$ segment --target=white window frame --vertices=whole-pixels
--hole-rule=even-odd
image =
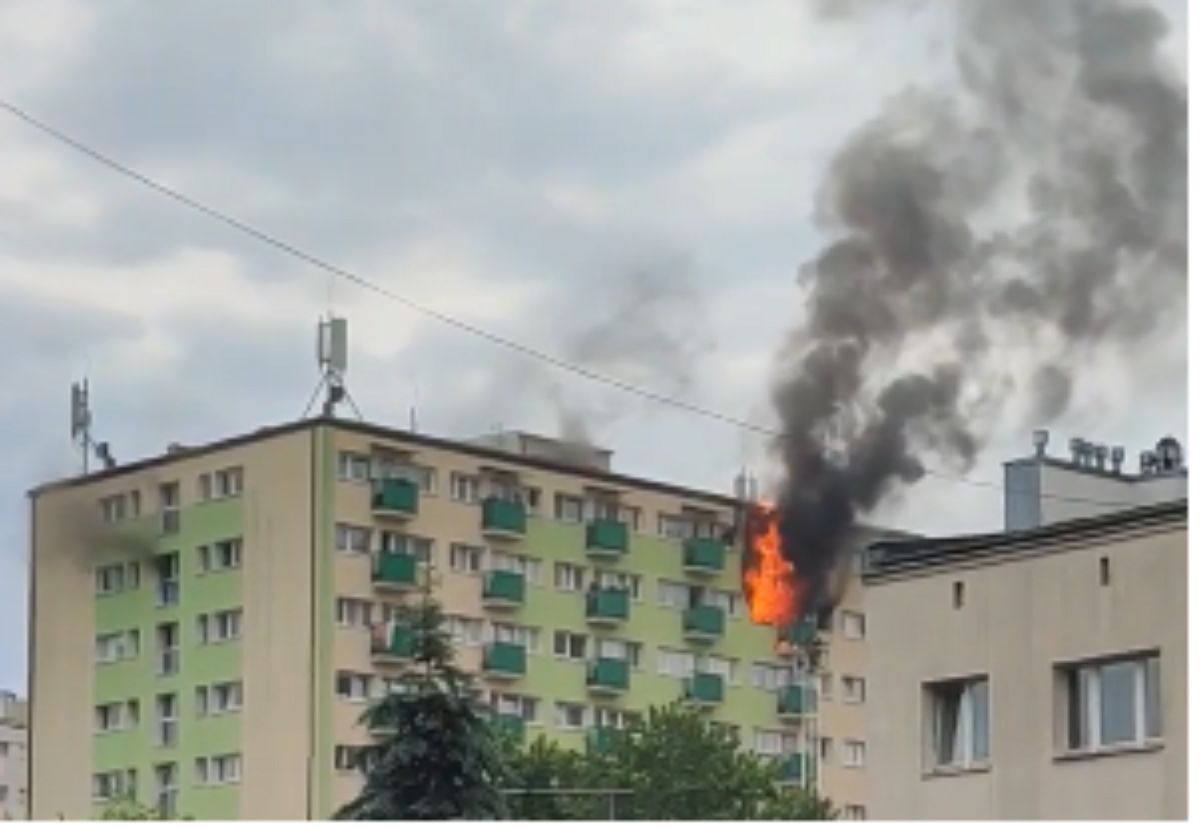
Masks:
[[[587,727],[588,716],[588,705],[584,703],[579,703],[567,701],[558,701],[555,705],[555,725],[559,730],[568,731],[578,731]],[[578,724],[571,722],[572,717],[568,717],[568,712],[579,712]]]
[[[335,675],[335,696],[344,701],[355,703],[364,703],[370,700],[372,695],[373,675],[352,671],[337,671]],[[348,691],[343,692],[339,686],[343,677],[349,681]]]
[[[449,478],[450,500],[466,504],[475,504],[480,502],[480,496],[481,484],[479,476],[463,472],[451,471]]]
[[[338,522],[335,526],[335,549],[340,553],[350,555],[365,555],[370,553],[372,532],[371,528],[342,522]],[[351,543],[354,539],[362,539],[363,545],[361,549]]]
[[[1059,667],[1065,703],[1062,709],[1067,720],[1063,723],[1061,742],[1065,754],[1094,754],[1158,744],[1162,741],[1162,697],[1161,658],[1158,653],[1130,653]],[[1132,739],[1105,741],[1103,735],[1103,719],[1102,712],[1104,689],[1101,673],[1104,667],[1129,664],[1133,668],[1132,710],[1131,714],[1134,733]],[[1082,745],[1071,747],[1069,739],[1069,720],[1077,703],[1070,699],[1065,677],[1068,672],[1077,674],[1086,719]],[[1157,661],[1158,679],[1158,734],[1150,734],[1148,665],[1152,661]]]
[[[858,611],[844,609],[840,611],[841,623],[842,638],[853,641],[865,639],[866,633],[866,621],[865,614]]]
[[[553,655],[560,660],[575,661],[581,662],[587,660],[589,655],[589,638],[587,634],[564,630],[555,630],[553,634]],[[582,647],[578,649],[578,656],[574,646],[582,643]]]
[[[866,741],[850,739],[844,739],[842,747],[842,763],[843,767],[856,769],[865,768],[866,764]]]
[[[842,699],[843,703],[851,705],[860,705],[866,703],[866,681],[864,677],[855,675],[846,674],[841,677],[842,695]]]
[[[582,523],[585,519],[585,502],[582,496],[566,493],[556,493],[554,501],[554,518],[559,522],[575,524]]]
[[[587,575],[587,568],[582,566],[564,562],[555,562],[553,570],[554,586],[556,590],[563,592],[582,592],[586,589]]]
[[[926,683],[923,692],[926,702],[926,723],[923,728],[925,744],[926,768],[934,772],[982,769],[990,766],[991,744],[991,689],[988,676],[973,676],[956,679],[940,680]],[[938,691],[943,688],[958,688],[958,699],[955,723],[956,730],[952,751],[953,756],[947,760],[941,756],[942,733],[946,726],[944,722],[948,709],[942,703]],[[986,714],[985,731],[980,735],[973,702],[976,691],[981,685],[983,689]]]
[[[463,573],[473,575],[478,574],[482,571],[485,556],[486,548],[476,545],[455,542],[450,544],[449,553],[449,569],[453,572]]]

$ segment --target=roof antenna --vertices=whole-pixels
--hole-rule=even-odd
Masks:
[[[81,451],[82,470],[85,475],[89,470],[89,453],[93,451],[105,470],[113,468],[116,464],[111,452],[108,442],[97,442],[93,440],[91,429],[92,418],[89,401],[88,381],[86,377],[80,382],[71,385],[71,440],[78,445]]]
[[[417,411],[419,403],[419,384],[414,382],[413,387],[413,402],[410,408],[410,432],[414,434],[418,432],[418,428]]]
[[[345,375],[348,365],[348,323],[346,319],[329,315],[324,319],[318,321],[317,356],[321,376],[301,418],[307,417],[323,387],[327,392],[322,409],[322,417],[330,418],[335,415],[336,407],[343,401],[348,401],[360,421],[363,417],[345,385]]]

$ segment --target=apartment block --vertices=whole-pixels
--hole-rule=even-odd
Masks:
[[[22,820],[28,818],[27,781],[27,727],[25,702],[9,691],[0,691],[0,820]]]
[[[1184,819],[1187,812],[1187,501],[1174,501],[1051,523],[1021,532],[883,543],[871,548],[865,574],[865,605],[870,625],[867,798],[874,818],[916,820],[955,819]]]
[[[734,729],[747,747],[782,760],[781,781],[799,784],[817,779],[816,689],[809,677],[777,652],[778,633],[748,620],[740,586],[741,549],[732,532],[738,503],[730,497],[613,473],[609,453],[515,433],[460,443],[356,422],[320,418],[271,428],[201,447],[174,447],[161,457],[38,488],[31,493],[31,804],[34,818],[92,817],[108,799],[130,795],[167,813],[206,819],[298,819],[327,817],[362,785],[352,758],[369,737],[357,722],[368,702],[385,694],[407,657],[411,641],[391,610],[428,588],[442,604],[461,660],[502,726],[585,749],[651,706],[681,700]]]

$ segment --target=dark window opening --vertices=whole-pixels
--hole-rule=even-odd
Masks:
[[[956,609],[962,608],[964,604],[965,592],[965,584],[961,581],[957,581],[953,583],[952,597],[953,607]]]

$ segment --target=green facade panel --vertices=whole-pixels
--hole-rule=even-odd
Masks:
[[[630,673],[629,664],[623,660],[608,658],[597,658],[588,666],[587,681],[589,689],[607,691],[624,691],[628,689],[630,684]]]
[[[720,608],[709,606],[697,606],[686,609],[683,614],[683,629],[687,638],[701,638],[705,639],[721,637],[725,628],[725,614]]]

